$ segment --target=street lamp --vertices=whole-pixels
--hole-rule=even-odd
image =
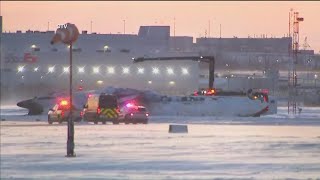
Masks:
[[[190,74],[189,73],[187,68],[186,68],[181,68],[183,76],[184,75]]]
[[[109,74],[114,74],[115,70],[114,67],[108,67],[107,70]]]
[[[79,35],[79,32],[77,28],[74,24],[68,23],[64,25],[59,27],[51,41],[52,45],[56,43],[61,42],[67,45],[70,45],[69,51],[70,69],[69,77],[70,83],[69,82],[70,87],[69,91],[70,95],[70,113],[68,121],[68,125],[67,144],[67,153],[66,157],[74,157],[76,156],[74,150],[74,128],[73,115],[72,86],[72,46],[73,44],[77,39]]]
[[[138,68],[138,74],[144,74],[144,68]]]
[[[100,70],[99,71],[99,67],[93,67],[93,72],[94,74],[98,74]]]
[[[84,67],[79,67],[78,70],[79,73],[84,73]]]
[[[123,67],[122,69],[122,73],[125,74],[129,74],[130,71],[128,67]]]
[[[53,73],[54,71],[54,66],[50,66],[52,67],[48,67],[48,71],[49,73]]]
[[[63,71],[64,73],[68,73],[69,71],[69,67],[63,67]]]
[[[153,67],[152,69],[152,73],[155,74],[159,74],[159,69],[157,67]]]
[[[167,72],[169,75],[173,75],[174,73],[173,69],[171,68],[167,68]]]

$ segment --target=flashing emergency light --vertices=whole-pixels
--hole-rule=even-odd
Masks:
[[[130,108],[128,107],[132,107],[135,106],[131,103],[128,103],[127,102],[126,107]]]
[[[194,96],[198,96],[198,91],[194,91]]]
[[[215,89],[208,89],[210,90],[206,91],[206,95],[214,95],[216,93]]]
[[[61,106],[67,106],[69,104],[67,100],[61,100],[60,103]]]
[[[266,94],[269,94],[269,90],[267,89],[262,89],[262,92]]]

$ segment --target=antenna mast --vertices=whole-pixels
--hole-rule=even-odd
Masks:
[[[297,94],[298,96],[297,87],[297,81],[298,79],[296,70],[296,66],[298,63],[299,43],[299,22],[305,21],[304,20],[304,18],[300,17],[299,16],[299,12],[293,12],[293,9],[291,9],[289,15],[289,37],[293,38],[292,39],[292,43],[289,46],[289,57],[291,60],[291,62],[288,73],[288,91],[289,95],[288,100],[288,114],[293,113],[291,114],[296,114],[297,104]]]

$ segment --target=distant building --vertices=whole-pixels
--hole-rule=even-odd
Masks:
[[[291,50],[292,38],[290,37],[284,37],[282,38],[197,38],[196,41],[198,48],[203,49],[216,51],[229,52],[253,52],[260,53],[288,53],[289,51],[289,47]]]

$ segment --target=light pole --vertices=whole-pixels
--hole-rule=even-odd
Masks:
[[[76,156],[74,152],[74,122],[72,118],[73,116],[73,106],[72,89],[72,43],[70,43],[70,47],[69,51],[70,56],[69,60],[70,64],[69,83],[69,87],[70,101],[70,113],[68,121],[68,125],[67,146],[67,153],[66,157],[74,157]]]
[[[68,23],[62,26],[61,27],[60,25],[51,41],[51,45],[56,43],[61,42],[67,45],[70,45],[69,52],[70,71],[69,76],[69,82],[70,87],[69,91],[70,101],[70,113],[68,121],[67,144],[67,153],[66,157],[75,157],[76,155],[74,151],[74,129],[73,114],[73,110],[72,89],[72,52],[73,48],[72,47],[73,43],[77,40],[79,33],[78,29],[77,28],[74,24]]]

